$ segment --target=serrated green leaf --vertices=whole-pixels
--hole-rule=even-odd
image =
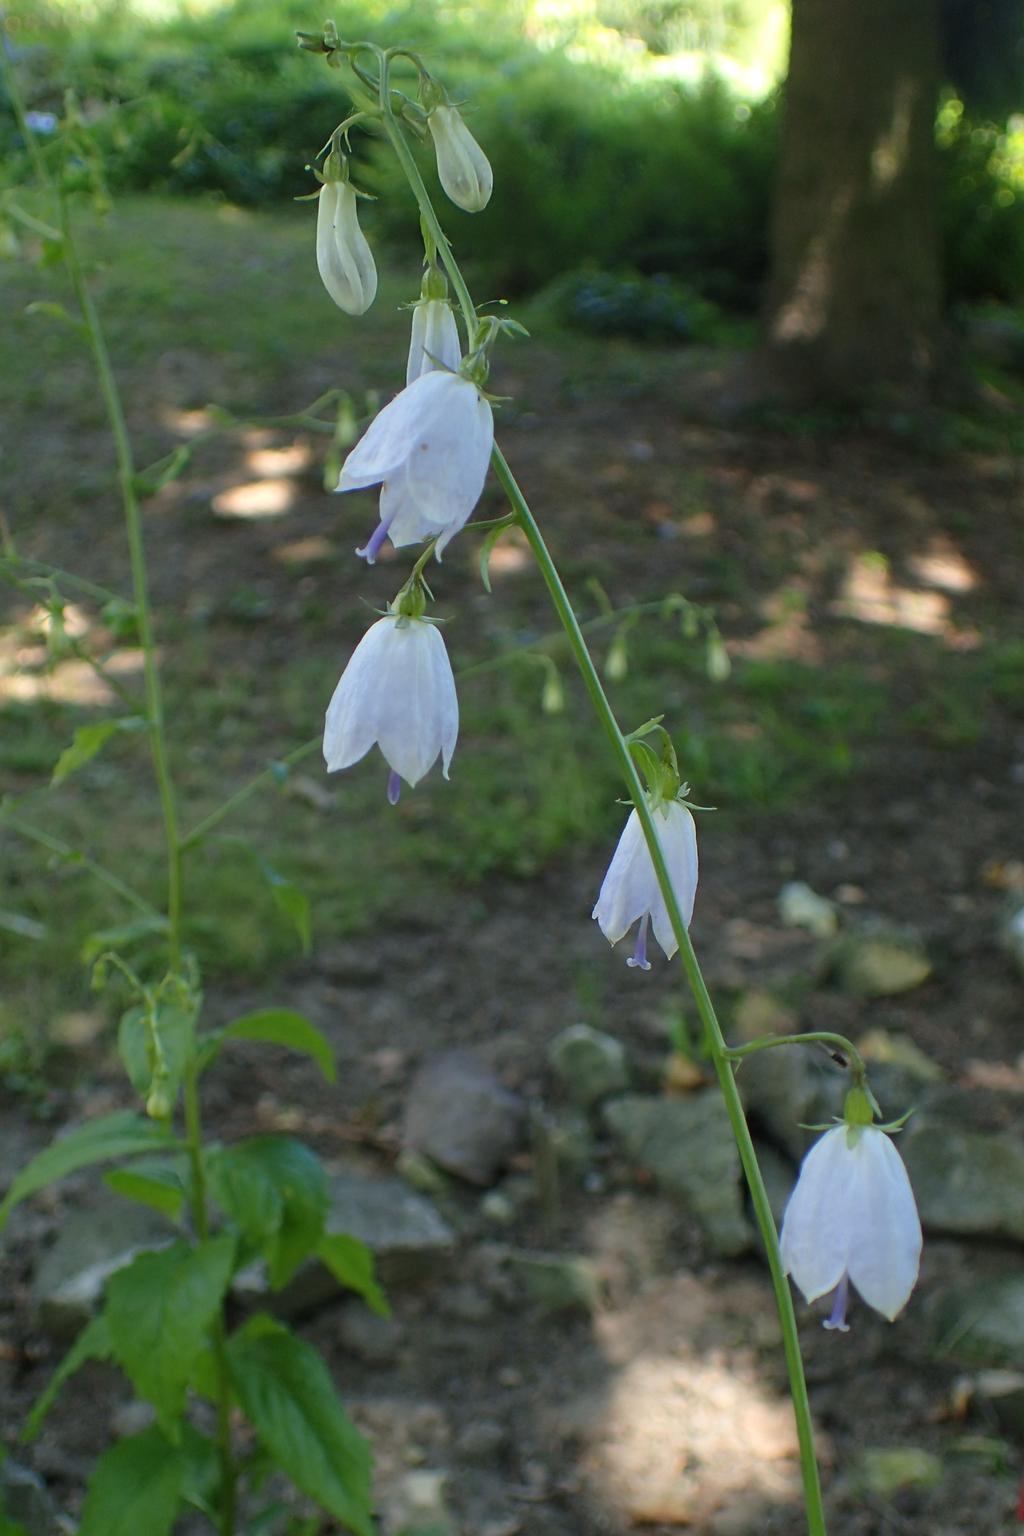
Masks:
[[[186,1389],[228,1285],[235,1255],[235,1241],[229,1233],[191,1245],[181,1240],[160,1251],[140,1254],[131,1264],[112,1275],[107,1285],[106,1312],[113,1351],[141,1397],[152,1403],[166,1432],[175,1435],[184,1406]]]
[[[321,1356],[282,1325],[262,1316],[245,1327],[228,1345],[229,1367],[239,1400],[265,1445],[294,1484],[358,1536],[372,1536],[371,1449],[343,1409]]]
[[[147,722],[143,717],[129,716],[116,719],[103,720],[79,727],[75,730],[71,744],[60,755],[53,771],[51,785],[56,786],[95,757],[113,736],[118,734],[147,728]]]
[[[166,1127],[129,1111],[118,1112],[90,1121],[57,1140],[31,1160],[15,1178],[0,1208],[0,1231],[13,1207],[32,1194],[72,1172],[95,1163],[176,1146],[175,1138]]]
[[[206,1158],[212,1194],[249,1243],[260,1249],[267,1260],[270,1282],[275,1290],[284,1285],[307,1256],[314,1251],[322,1235],[328,1197],[326,1176],[318,1157],[301,1142],[286,1136],[265,1136],[246,1140],[226,1148],[214,1148]]]
[[[309,1056],[316,1062],[326,1080],[333,1084],[336,1075],[332,1049],[322,1032],[300,1013],[285,1009],[269,1009],[254,1012],[235,1020],[214,1037],[207,1037],[204,1043],[202,1062],[203,1069],[215,1059],[224,1040],[244,1040],[283,1046]]]
[[[186,1456],[154,1425],[139,1435],[121,1439],[100,1457],[89,1484],[77,1536],[169,1536],[177,1516],[186,1469]]]
[[[177,1222],[180,1218],[185,1198],[185,1163],[183,1159],[176,1163],[144,1160],[128,1168],[113,1170],[104,1175],[104,1181],[115,1193],[156,1210]]]
[[[390,1317],[390,1306],[375,1277],[375,1260],[372,1250],[362,1241],[347,1234],[325,1234],[317,1245],[316,1256],[327,1266],[342,1285],[360,1295],[374,1312],[383,1317]]]
[[[65,1382],[90,1359],[111,1359],[112,1349],[105,1313],[101,1313],[92,1319],[78,1335],[75,1341],[54,1372],[43,1391],[33,1405],[21,1435],[23,1441],[28,1442],[36,1437],[44,1419]]]

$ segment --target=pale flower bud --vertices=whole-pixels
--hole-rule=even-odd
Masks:
[[[592,915],[613,946],[639,922],[635,951],[627,961],[628,966],[648,970],[647,941],[649,923],[653,925],[654,934],[667,959],[671,959],[679,948],[637,811],[632,810],[606,874]],[[661,803],[652,812],[661,847],[684,922],[689,925],[694,906],[698,875],[698,858],[694,820],[687,806],[675,800]]]
[[[461,350],[457,324],[451,306],[446,299],[426,298],[416,303],[413,310],[410,345],[407,367],[407,386],[423,375],[438,368],[456,373],[461,361]]]
[[[319,192],[316,248],[318,268],[326,289],[336,304],[349,314],[360,315],[368,309],[376,294],[377,274],[373,256],[358,223],[355,189],[346,181],[327,181]]]
[[[455,107],[438,104],[430,113],[427,120],[435,145],[439,178],[446,195],[458,206],[468,212],[477,212],[486,207],[493,189],[493,175],[490,163]]]

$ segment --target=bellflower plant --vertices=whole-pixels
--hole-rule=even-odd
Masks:
[[[844,1120],[822,1136],[807,1155],[785,1213],[781,1235],[781,1253],[784,1266],[809,1302],[831,1294],[834,1307],[824,1327],[847,1331],[846,1309],[851,1282],[867,1304],[891,1321],[904,1307],[917,1280],[922,1243],[922,1232],[911,1185],[902,1160],[885,1128],[875,1125],[867,1093],[856,1085],[847,1095]]]
[[[371,306],[377,290],[377,271],[372,253],[358,222],[357,193],[348,180],[344,157],[332,150],[325,164],[324,180],[318,196],[316,247],[317,265],[322,280],[333,301],[348,314],[361,315]]]
[[[457,739],[459,716],[454,677],[442,635],[433,622],[423,617],[423,599],[416,580],[395,601],[390,612],[370,627],[349,660],[327,709],[323,747],[328,772],[352,766],[376,743],[390,768],[387,793],[392,805],[398,802],[402,778],[413,788],[441,755],[443,776],[447,778]]]
[[[467,521],[481,496],[493,444],[492,406],[474,381],[461,373],[432,370],[416,378],[382,410],[344,461],[337,488],[341,492],[381,484],[380,522],[367,544],[356,552],[373,565],[386,538],[397,548],[434,538],[437,558]]]

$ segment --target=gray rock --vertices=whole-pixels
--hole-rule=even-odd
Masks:
[[[62,1222],[57,1239],[40,1262],[33,1281],[32,1296],[39,1325],[54,1338],[67,1342],[98,1312],[108,1277],[131,1262],[143,1250],[159,1248],[174,1240],[175,1233],[158,1213],[100,1191],[83,1207],[70,1213]]]
[[[918,936],[910,930],[879,922],[863,925],[859,932],[849,934],[837,944],[833,962],[838,985],[846,992],[856,997],[875,998],[901,994],[918,986],[931,976],[933,967]]]
[[[587,1260],[577,1255],[563,1254],[511,1253],[506,1262],[513,1275],[522,1285],[527,1295],[544,1315],[575,1310],[594,1312],[600,1303],[600,1282],[594,1266]]]
[[[612,1095],[625,1091],[630,1083],[624,1047],[615,1037],[582,1023],[568,1027],[555,1036],[549,1049],[549,1061],[554,1074],[572,1102],[584,1110],[590,1110]]]
[[[743,1211],[738,1154],[722,1100],[714,1089],[681,1100],[631,1095],[605,1105],[604,1116],[607,1126],[629,1157],[648,1170],[663,1190],[678,1197],[700,1227],[712,1252],[723,1257],[737,1254],[749,1247],[752,1233]]]
[[[471,1422],[461,1431],[455,1442],[455,1453],[460,1460],[477,1463],[491,1462],[501,1455],[509,1443],[509,1434],[502,1424],[495,1420],[479,1419]]]
[[[443,1269],[455,1248],[455,1236],[432,1203],[411,1189],[399,1178],[373,1176],[354,1169],[329,1169],[330,1201],[326,1224],[327,1232],[348,1234],[362,1240],[375,1254],[377,1277],[385,1288],[410,1284],[435,1275]],[[237,1275],[232,1288],[236,1299],[248,1306],[270,1306],[282,1316],[292,1316],[333,1300],[340,1294],[349,1295],[324,1266],[314,1261],[305,1265],[280,1293],[271,1293],[264,1263],[258,1261]]]
[[[967,1271],[933,1284],[921,1309],[922,1320],[936,1352],[943,1359],[951,1357],[973,1366],[1024,1370],[1024,1277],[1018,1260],[975,1257]]]
[[[396,1359],[403,1343],[404,1333],[402,1326],[394,1317],[382,1317],[360,1305],[346,1305],[342,1311],[338,1329],[338,1341],[342,1349],[373,1365],[390,1364]]]
[[[386,1528],[390,1536],[457,1536],[457,1530],[446,1504],[447,1473],[423,1468],[406,1473],[389,1493]]]
[[[22,1529],[25,1536],[68,1536],[74,1529],[71,1523],[59,1513],[44,1484],[37,1475],[6,1457],[0,1464],[0,1516],[4,1515]]]
[[[783,886],[779,892],[777,902],[780,919],[785,926],[802,928],[819,938],[830,939],[838,930],[838,918],[836,909],[833,903],[820,895],[804,882],[794,881]]]
[[[803,1155],[811,1138],[802,1126],[826,1123],[840,1111],[847,1084],[844,1073],[830,1064],[826,1056],[810,1046],[793,1045],[759,1052],[746,1059],[737,1075],[737,1082],[747,1112],[770,1138],[797,1160]]]
[[[900,1148],[910,1175],[923,1225],[930,1231],[967,1236],[988,1236],[1024,1240],[1024,1139],[1009,1132],[989,1133],[962,1127],[939,1115],[914,1116],[900,1139]]]
[[[487,1066],[466,1051],[456,1050],[430,1061],[418,1072],[410,1088],[405,1115],[403,1141],[406,1148],[429,1157],[443,1169],[483,1188],[493,1183],[521,1141],[525,1117],[524,1101],[506,1089]]]

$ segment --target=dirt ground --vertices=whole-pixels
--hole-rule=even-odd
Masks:
[[[713,993],[725,1000],[804,977],[795,1013],[803,1027],[907,1035],[953,1082],[990,1084],[982,1115],[1015,1118],[1021,1090],[1021,984],[996,941],[1001,915],[1022,859],[1023,695],[990,689],[989,647],[1020,646],[1019,605],[1024,562],[1021,465],[996,448],[933,454],[880,433],[785,430],[730,420],[714,361],[660,352],[639,369],[629,348],[570,361],[542,341],[516,352],[494,380],[513,400],[499,418],[500,440],[576,589],[595,575],[621,605],[679,589],[713,606],[735,659],[798,661],[821,676],[856,667],[884,699],[883,716],[917,723],[851,737],[852,771],[804,797],[702,819],[702,878],[692,933]],[[803,1528],[779,1337],[765,1271],[754,1254],[730,1263],[708,1257],[694,1224],[600,1136],[583,1184],[565,1183],[555,1214],[522,1197],[507,1227],[488,1220],[479,1191],[451,1189],[441,1203],[460,1240],[443,1273],[392,1292],[394,1326],[364,1335],[348,1301],[305,1318],[307,1335],[326,1351],[344,1396],[376,1444],[384,1509],[413,1470],[447,1473],[448,1505],[464,1536],[621,1536],[636,1527],[738,1536],[795,1536]],[[207,1123],[225,1140],[260,1128],[295,1127],[325,1156],[383,1172],[394,1162],[406,1090],[417,1065],[451,1046],[472,1047],[536,1108],[564,1110],[546,1060],[552,1034],[580,1018],[615,1033],[644,1072],[656,1073],[679,980],[674,966],[631,972],[588,920],[608,849],[563,847],[537,876],[446,885],[443,902],[416,899],[364,934],[319,933],[314,953],[259,982],[221,981],[209,989],[210,1022],[276,999],[307,1012],[336,1045],[340,1082],[329,1090],[303,1062],[254,1054],[229,1059],[209,1085]],[[858,1308],[849,1335],[827,1334],[801,1304],[802,1332],[834,1536],[1000,1536],[1016,1527],[1021,1442],[961,1406],[961,1362],[937,1352],[919,1317],[934,1277],[972,1260],[966,1244],[928,1242],[920,1288],[896,1326]],[[372,497],[341,509],[318,489],[317,443],[295,431],[232,438],[157,500],[147,520],[158,610],[168,615],[215,605],[227,572],[259,594],[280,620],[246,629],[215,621],[205,632],[211,663],[243,669],[253,688],[302,644],[299,595],[346,616],[315,640],[327,673],[363,621],[357,597],[379,601],[398,567],[382,564],[370,579],[346,554],[372,523]],[[126,1385],[97,1366],[71,1383],[33,1450],[15,1449],[17,1427],[59,1356],[31,1313],[30,1277],[80,1187],[72,1184],[27,1211],[0,1257],[0,1374],[4,1440],[73,1513],[90,1460],[124,1416]],[[807,937],[779,925],[777,891],[798,878],[841,905],[917,925],[936,963],[932,978],[906,995],[864,1004],[812,974]],[[598,1311],[546,1317],[509,1285],[500,1260],[508,1246],[588,1255],[602,1279]],[[97,535],[97,496],[65,510],[58,530],[32,516],[52,471],[17,529],[22,552],[110,581],[119,558],[115,536]],[[187,412],[224,379],[194,379],[195,358],[169,355],[131,394],[139,422],[164,421],[157,451],[189,430]],[[55,1123],[122,1102],[125,1090],[104,1043],[95,1041],[59,1066],[45,1109]],[[467,633],[484,655],[495,625],[475,572],[477,540],[464,535],[443,567],[444,601],[461,604]],[[526,635],[551,628],[540,587],[513,539],[495,565],[495,596]],[[899,1447],[934,1453],[945,1475],[882,1496],[863,1481],[864,1452]],[[284,519],[208,516],[213,499],[261,481],[291,486]],[[370,384],[365,358],[351,380],[291,367],[262,409],[296,408],[332,383]],[[97,469],[89,429],[42,425],[37,457]],[[23,1095],[3,1101],[4,1148],[30,1150],[50,1134]],[[682,677],[670,709],[706,708]],[[509,1175],[520,1195],[532,1169],[526,1149]],[[307,551],[298,565],[280,560],[282,542]],[[478,516],[500,510],[493,485]],[[758,721],[729,723],[738,742]]]

